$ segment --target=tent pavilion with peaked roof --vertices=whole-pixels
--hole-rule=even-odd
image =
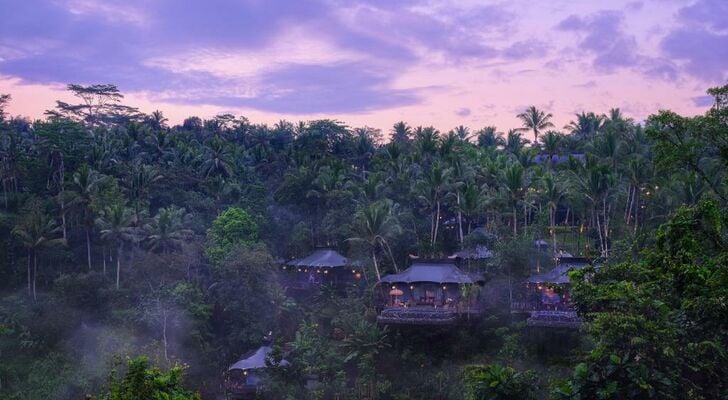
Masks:
[[[394,324],[430,325],[453,324],[460,315],[474,315],[480,312],[478,305],[478,291],[464,290],[472,285],[485,283],[483,277],[462,271],[451,261],[422,261],[418,260],[403,272],[384,276],[379,282],[379,289],[377,293],[381,294],[381,306],[378,317],[379,323]]]
[[[464,272],[450,262],[443,263],[433,262],[418,262],[399,274],[392,274],[384,276],[380,282],[383,283],[403,283],[407,284],[414,283],[458,284],[472,284],[485,281],[481,276]]]
[[[295,267],[318,268],[336,268],[348,266],[348,259],[333,249],[318,249],[306,257],[293,260],[288,262],[287,265]]]
[[[568,274],[568,272],[575,269],[581,269],[589,265],[589,261],[587,259],[578,257],[562,257],[558,259],[558,263],[551,271],[530,276],[527,281],[530,284],[546,284],[563,285],[571,283]]]
[[[326,283],[337,285],[355,282],[362,278],[362,272],[361,265],[348,259],[335,250],[328,248],[315,249],[310,255],[303,258],[291,260],[283,265],[283,269],[292,271],[295,275],[294,279],[286,284],[287,288],[304,289]]]
[[[256,394],[261,387],[261,380],[260,371],[268,367],[267,361],[272,350],[269,344],[264,345],[253,351],[247,353],[242,356],[240,360],[231,365],[228,369],[225,378],[226,392],[231,395],[242,396],[252,396]],[[287,360],[283,359],[277,365],[283,367],[291,366]]]
[[[473,260],[477,260],[488,259],[493,258],[494,255],[493,252],[483,245],[478,245],[473,248],[469,248],[461,250],[448,257],[448,258],[452,259]]]

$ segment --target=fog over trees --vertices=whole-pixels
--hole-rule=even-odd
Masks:
[[[205,120],[193,116],[173,127],[159,110],[148,115],[129,105],[114,84],[68,85],[77,102],[60,102],[41,120],[32,121],[5,113],[13,94],[0,94],[0,399],[218,399],[226,393],[228,367],[265,343],[271,345],[255,396],[267,399],[715,399],[728,397],[728,352],[728,85],[707,90],[715,104],[702,116],[683,116],[659,109],[640,123],[618,110],[583,110],[564,127],[553,126],[551,112],[530,106],[517,116],[522,126],[437,128],[396,122],[389,131],[349,126],[339,120],[281,121],[271,126],[228,114]],[[381,319],[382,299],[400,307],[398,287],[376,284],[387,275],[402,273],[418,260],[448,259],[462,250],[486,255],[456,258],[459,268],[479,283],[460,284],[456,297],[466,299],[468,307],[457,312],[468,316],[449,326],[384,324]],[[568,273],[568,297],[580,329],[537,328],[525,322],[529,315],[511,311],[528,300],[528,276],[556,271],[559,250],[591,264]],[[325,247],[347,257],[348,284],[313,286],[328,270],[295,271],[286,264]],[[292,285],[296,273],[304,275],[302,291]],[[564,286],[548,286],[566,301]],[[477,314],[469,307],[479,298]]]

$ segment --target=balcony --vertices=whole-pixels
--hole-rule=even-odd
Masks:
[[[531,316],[527,320],[527,326],[534,327],[560,328],[571,329],[579,329],[582,325],[582,321],[574,311],[531,311]]]
[[[420,325],[447,325],[456,323],[460,317],[466,317],[469,315],[476,316],[480,314],[479,309],[475,308],[466,309],[461,307],[444,307],[422,306],[412,306],[408,307],[387,307],[381,310],[376,321],[383,324]]]

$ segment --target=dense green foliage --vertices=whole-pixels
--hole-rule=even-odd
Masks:
[[[663,110],[639,125],[614,108],[604,115],[583,111],[562,132],[552,128],[551,115],[532,106],[519,116],[524,126],[501,134],[492,126],[473,132],[461,126],[443,134],[435,128],[396,123],[387,142],[376,128],[351,128],[332,120],[263,125],[225,114],[206,121],[194,116],[171,128],[160,111],[147,115],[122,104],[123,97],[113,85],[70,86],[83,104],[61,103],[42,121],[9,118],[1,109],[11,98],[0,96],[0,397],[9,399],[82,398],[85,394],[105,393],[98,398],[133,398],[139,389],[159,398],[213,398],[219,394],[224,369],[274,331],[274,358],[290,360],[291,367],[270,366],[261,396],[274,399],[339,398],[367,399],[646,398],[718,398],[726,396],[726,300],[726,184],[728,161],[728,87],[710,89],[716,105],[704,116],[685,117]],[[410,254],[438,257],[481,244],[495,251],[494,260],[466,266],[487,275],[489,283],[479,291],[493,303],[485,318],[457,328],[386,329],[376,324],[373,286],[379,276],[408,267]],[[574,301],[587,326],[580,334],[532,332],[510,314],[509,303],[517,301],[524,277],[553,265],[552,256],[534,249],[537,238],[557,248],[598,260],[599,268],[574,274]],[[331,246],[362,265],[362,286],[345,294],[330,287],[295,295],[288,290],[279,261],[304,256],[317,246]],[[118,356],[133,359],[125,375],[106,380]],[[183,386],[178,363],[189,364]]]
[[[182,378],[183,368],[177,365],[164,372],[154,367],[150,367],[146,358],[141,357],[128,361],[127,370],[123,378],[112,377],[107,394],[99,396],[98,400],[137,400],[141,399],[158,400],[192,400],[199,399],[198,395],[193,394],[182,387]]]

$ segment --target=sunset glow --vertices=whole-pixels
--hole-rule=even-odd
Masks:
[[[675,1],[492,2],[462,1],[250,1],[216,0],[182,8],[174,1],[4,0],[0,9],[6,20],[0,26],[0,92],[14,96],[8,108],[10,114],[38,118],[59,99],[67,98],[64,88],[67,83],[115,83],[127,97],[125,102],[147,112],[160,108],[175,124],[191,114],[206,118],[225,112],[246,116],[254,122],[273,123],[280,119],[297,120],[336,118],[352,126],[368,125],[387,130],[395,121],[404,120],[413,125],[433,125],[444,131],[461,124],[477,129],[492,124],[503,130],[520,125],[515,115],[531,104],[554,114],[555,125],[560,128],[581,110],[604,112],[615,106],[638,121],[665,107],[684,114],[702,113],[709,104],[704,89],[724,83],[728,75],[728,3],[721,0]]]

